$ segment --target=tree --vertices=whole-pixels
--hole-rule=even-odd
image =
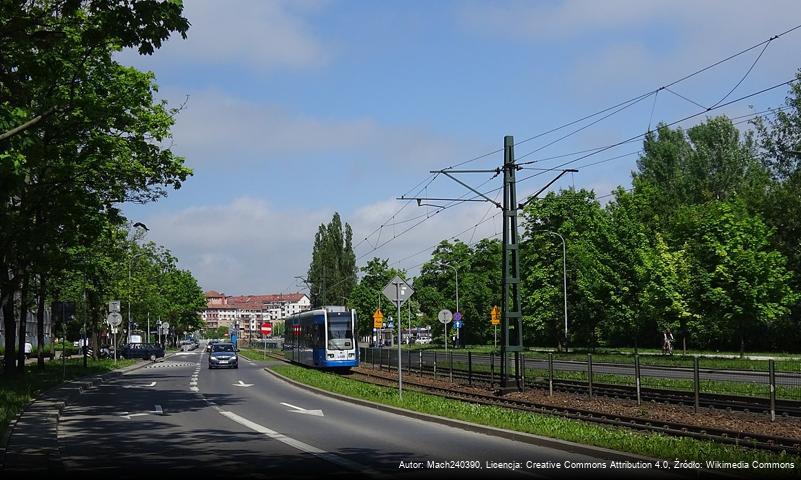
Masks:
[[[369,336],[373,328],[373,313],[378,309],[380,304],[383,313],[387,317],[393,314],[394,308],[391,301],[383,296],[383,288],[397,275],[406,280],[406,272],[390,268],[386,259],[372,258],[361,270],[364,275],[348,296],[348,306],[355,309],[357,313],[359,336]]]
[[[682,209],[678,228],[687,239],[687,250],[691,264],[693,283],[693,310],[698,312],[697,321],[690,321],[689,328],[696,338],[708,345],[715,343],[738,347],[743,354],[746,338],[760,338],[769,326],[789,315],[789,307],[799,298],[789,284],[791,274],[786,268],[786,257],[772,249],[770,239],[772,232],[759,218],[748,213],[742,202],[714,202]]]
[[[116,64],[111,54],[125,47],[139,48],[140,53],[151,54],[173,31],[185,35],[188,25],[179,2],[148,0],[121,3],[113,0],[62,1],[36,0],[28,2],[3,2],[0,6],[0,38],[4,47],[0,53],[0,139],[0,302],[4,310],[5,332],[16,332],[12,298],[36,275],[41,306],[48,275],[67,267],[70,260],[68,252],[73,247],[86,247],[98,237],[107,224],[119,225],[124,221],[114,204],[124,201],[149,202],[164,195],[168,187],[178,188],[191,172],[170,150],[158,146],[168,138],[176,111],[153,101],[153,75]],[[13,352],[14,335],[7,335],[6,352]],[[10,372],[14,355],[6,355],[5,371]]]
[[[352,231],[350,225],[346,223],[343,228],[339,214],[335,213],[329,225],[320,225],[315,238],[312,254],[312,259],[308,272],[307,280],[310,291],[310,299],[313,306],[336,305],[343,304],[355,286],[357,279],[357,272],[352,244]]]

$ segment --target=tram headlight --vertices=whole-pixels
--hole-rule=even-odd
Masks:
[[[355,354],[353,353],[348,353],[348,358],[354,358],[355,356]]]
[[[328,358],[331,359],[335,358],[335,355],[333,354],[328,354]]]

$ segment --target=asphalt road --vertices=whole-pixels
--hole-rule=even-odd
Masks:
[[[400,476],[426,478],[529,478],[586,476],[588,470],[564,469],[565,462],[580,463],[609,462],[610,455],[603,452],[590,456],[491,436],[389,413],[316,394],[283,382],[263,370],[263,365],[242,360],[238,369],[207,370],[205,353],[198,351],[181,353],[166,360],[131,372],[114,381],[89,390],[64,410],[59,425],[59,444],[66,473],[85,476],[141,478],[143,473],[184,474],[201,477],[206,474],[229,474],[233,478],[378,477]],[[593,476],[613,478],[668,477],[662,470],[593,470]],[[549,470],[527,468],[526,462],[557,462],[564,468]],[[450,462],[467,462],[457,466],[476,466],[472,469],[444,468]],[[519,462],[519,468],[509,470],[510,462]],[[429,468],[428,461],[436,462],[437,468]]]

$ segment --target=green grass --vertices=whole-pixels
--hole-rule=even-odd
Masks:
[[[265,359],[265,354],[263,349],[244,348],[240,348],[239,353],[249,359],[256,361]],[[266,359],[273,359],[272,355],[276,353],[276,349],[268,349],[267,352]]]
[[[83,359],[77,358],[65,360],[65,370],[60,361],[45,362],[45,369],[39,370],[35,364],[26,366],[25,374],[21,376],[4,374],[0,376],[0,438],[4,435],[11,421],[19,412],[42,392],[59,384],[64,380],[68,380],[84,376],[104,373],[136,363],[136,360],[118,360],[115,368],[114,360],[88,360],[87,368],[83,368]]]
[[[741,461],[792,462],[799,466],[801,457],[741,448],[681,437],[672,437],[657,433],[645,433],[617,427],[605,427],[580,421],[458,401],[407,390],[399,397],[396,389],[363,383],[319,371],[288,365],[273,368],[279,373],[306,384],[344,395],[434,415],[446,417],[483,425],[511,430],[607,448],[660,459]],[[797,467],[792,473],[798,476],[801,471]]]

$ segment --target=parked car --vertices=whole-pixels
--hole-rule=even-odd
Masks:
[[[238,368],[238,358],[236,353],[238,350],[234,344],[230,343],[216,343],[212,345],[208,360],[209,369],[223,367]]]
[[[119,358],[125,358],[129,359],[138,358],[154,361],[158,358],[164,358],[164,349],[162,345],[147,343],[130,343],[125,345],[120,349]]]
[[[179,348],[183,351],[190,351],[195,349],[199,346],[198,345],[194,340],[182,340],[179,344]]]

